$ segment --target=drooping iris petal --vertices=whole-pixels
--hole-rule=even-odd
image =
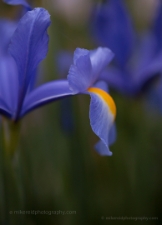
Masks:
[[[86,90],[87,90],[88,87],[91,86],[92,76],[93,76],[92,71],[91,60],[90,62],[89,52],[88,54],[81,56],[76,59],[75,64],[72,64],[69,71],[68,78],[69,83],[70,87],[74,92],[75,93],[82,92]]]
[[[91,97],[90,107],[90,111],[89,115],[90,119],[90,122],[92,129],[96,135],[100,138],[104,145],[107,150],[107,154],[106,154],[104,150],[104,155],[109,155],[110,155],[109,146],[109,139],[110,131],[113,125],[116,114],[116,107],[114,102],[110,95],[104,91],[98,88],[95,87],[89,88],[88,91]]]
[[[26,7],[30,10],[31,8],[29,4],[28,4],[26,0],[2,0],[6,3],[12,5],[22,5]]]
[[[108,139],[109,141],[109,145],[111,145],[115,142],[117,134],[116,130],[116,126],[114,123],[110,130]]]
[[[95,146],[95,149],[98,153],[99,154],[103,156],[111,156],[112,154],[112,153],[106,145],[100,140]],[[109,133],[108,140],[109,145],[111,145],[115,142],[116,138],[116,127],[114,123],[110,129]]]
[[[105,145],[102,141],[98,141],[95,146],[95,149],[98,154],[102,156],[112,156],[112,152],[110,151],[109,147]]]
[[[69,88],[69,84],[67,80],[58,80],[56,81],[52,81],[40,86],[28,94],[25,99],[23,106],[23,109],[21,115],[22,116],[33,109],[48,103],[52,101],[57,100],[64,97],[73,95],[73,93]]]
[[[49,39],[47,33],[47,29],[50,24],[50,18],[49,14],[45,9],[41,8],[35,8],[35,9],[26,13],[20,21],[16,30],[12,38],[11,43],[9,47],[9,51],[15,60],[18,68],[19,82],[19,96],[18,109],[16,115],[17,118],[21,110],[22,104],[30,82],[31,78],[34,74],[39,62],[45,58],[48,50],[48,41]]]
[[[126,8],[122,0],[107,0],[105,4],[104,4],[100,7],[96,9],[94,17],[92,17],[92,23],[91,21],[93,31],[93,35],[97,40],[100,44],[109,47],[115,54],[115,58],[120,66],[124,67],[132,52],[134,34],[132,26],[131,21]]]

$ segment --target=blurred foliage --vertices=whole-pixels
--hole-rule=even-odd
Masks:
[[[62,121],[60,110],[62,102],[56,102],[35,111],[23,118],[21,126],[21,135],[19,148],[15,158],[16,167],[14,166],[17,176],[21,184],[21,194],[25,201],[19,205],[18,198],[14,191],[14,182],[10,176],[9,194],[10,206],[12,211],[16,210],[65,211],[76,211],[75,215],[8,215],[9,219],[9,224],[39,225],[86,224],[119,224],[123,222],[122,220],[106,220],[106,217],[158,217],[158,220],[143,220],[142,223],[152,224],[160,224],[161,219],[162,199],[162,179],[161,175],[162,147],[162,119],[160,114],[153,109],[148,110],[145,106],[145,98],[140,96],[136,99],[127,98],[114,92],[111,92],[117,106],[117,117],[116,121],[117,129],[117,141],[111,148],[113,155],[112,157],[101,157],[94,151],[93,147],[97,140],[90,127],[88,115],[89,111],[89,96],[76,96],[71,98],[72,109],[71,112],[74,126],[67,133],[61,125]],[[41,5],[50,11],[52,23],[49,32],[50,37],[49,52],[47,57],[43,64],[43,71],[42,78],[43,82],[53,79],[59,78],[59,72],[57,69],[56,60],[58,52],[63,49],[67,50],[74,51],[76,47],[91,49],[96,47],[90,37],[88,27],[88,20],[79,26],[68,23],[65,17],[53,12],[48,2],[31,1],[35,7]],[[1,3],[0,10],[1,16],[5,16],[14,18],[21,7],[14,7]],[[0,157],[1,161],[0,203],[1,219],[3,218],[4,210],[4,189],[3,184],[2,157]],[[132,220],[128,220],[123,223],[133,224],[137,221]],[[1,138],[0,146],[2,155],[3,143]],[[2,137],[2,127],[0,135]]]

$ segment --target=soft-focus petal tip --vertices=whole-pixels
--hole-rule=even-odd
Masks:
[[[105,144],[101,141],[100,141],[95,145],[95,149],[98,154],[102,156],[112,156],[112,154],[113,154]]]

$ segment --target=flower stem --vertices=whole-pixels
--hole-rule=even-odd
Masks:
[[[19,182],[16,171],[15,164],[15,154],[18,147],[19,141],[19,131],[20,125],[17,123],[12,122],[14,121],[10,121],[5,118],[2,119],[3,131],[3,139],[2,158],[2,170],[3,190],[3,197],[4,195],[3,202],[3,224],[8,224],[6,225],[14,224],[17,218],[11,215],[10,216],[10,211],[17,209],[18,210],[22,204],[21,205],[22,202],[20,190]]]
[[[12,121],[10,121],[7,119],[3,117],[2,120],[3,125],[3,129],[4,143],[5,151],[9,158],[10,156],[11,160],[14,156],[14,152],[15,153],[18,147],[19,142],[20,124],[21,123],[17,122],[16,123]]]

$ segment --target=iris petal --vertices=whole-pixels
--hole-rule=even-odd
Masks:
[[[89,51],[85,49],[81,49],[77,48],[74,54],[73,65],[71,65],[68,76],[69,83],[71,88],[75,93],[79,92],[83,92],[89,88],[89,87],[94,85],[94,84],[97,80],[99,78],[100,74],[105,68],[112,59],[114,54],[107,48],[102,48],[100,47],[95,50]]]
[[[10,110],[0,95],[0,113],[6,116],[11,117],[11,113],[12,114]]]
[[[114,54],[110,49],[106,48],[99,47],[99,48],[90,51],[90,58],[92,66],[93,74],[93,79],[92,83],[95,82],[100,75],[100,74],[110,62],[114,56]]]
[[[30,11],[31,8],[27,2],[26,0],[2,0],[6,3],[12,5],[22,5],[29,9]]]
[[[105,4],[104,4],[99,8],[97,8],[96,13],[92,21],[93,33],[99,43],[110,48],[115,54],[115,58],[120,66],[124,67],[132,52],[133,44],[134,34],[131,21],[126,8],[122,0],[107,0]]]
[[[89,92],[91,97],[90,108],[90,112],[89,114],[90,118],[90,122],[92,129],[96,135],[100,138],[104,145],[107,150],[107,154],[109,154],[109,137],[110,131],[113,125],[114,120],[116,115],[116,107],[114,102],[110,95],[104,91],[98,88],[94,87],[90,88],[89,87],[88,92]]]
[[[111,156],[112,154],[112,153],[106,145],[105,147],[105,144],[101,141],[100,141],[95,145],[95,149],[98,153],[99,154],[103,156]],[[109,145],[113,144],[115,142],[116,138],[116,128],[114,123],[110,130],[108,140]]]
[[[69,84],[67,80],[56,80],[58,81],[54,81],[46,83],[47,84],[42,85],[31,92],[26,96],[23,106],[23,110],[21,116],[22,116],[33,109],[48,103],[52,101],[57,100],[64,97],[73,95],[73,93],[69,88]]]
[[[161,51],[162,45],[162,28],[161,30],[162,24],[162,3],[160,0],[159,3],[158,9],[156,13],[156,15],[153,26],[153,33],[155,36],[157,44],[156,49],[156,50],[158,53],[160,49]]]
[[[14,61],[12,57],[11,56],[3,55],[0,59],[0,79],[1,77],[0,86],[0,94],[5,102],[6,104],[12,112],[13,115],[15,110],[16,110],[18,94],[18,84],[17,69]]]
[[[0,34],[1,32],[0,39],[0,52],[7,52],[9,43],[12,36],[17,26],[17,23],[6,19],[0,19]]]
[[[20,90],[19,91],[19,99],[18,108],[17,112],[16,117],[18,117],[21,110],[22,104],[30,82],[31,78],[34,74],[39,62],[45,58],[48,50],[48,41],[49,39],[47,33],[47,29],[50,24],[50,17],[48,13],[45,9],[41,8],[35,8],[34,10],[27,12],[24,16],[20,21],[16,30],[12,38],[9,50],[11,54],[15,60],[18,68]]]
[[[95,145],[95,149],[98,154],[102,156],[112,156],[112,152],[110,151],[109,147],[105,145],[102,141],[101,141],[97,142],[97,144]]]
[[[75,65],[77,60],[77,59],[81,57],[82,56],[88,55],[89,54],[89,50],[80,48],[76,48],[76,50],[74,52],[74,56],[73,61]]]
[[[71,65],[68,76],[68,79],[70,87],[74,92],[75,93],[82,92],[86,90],[87,90],[88,87],[91,86],[92,76],[92,69],[89,54],[86,55],[82,56],[81,56],[77,59],[75,59],[75,64]]]

